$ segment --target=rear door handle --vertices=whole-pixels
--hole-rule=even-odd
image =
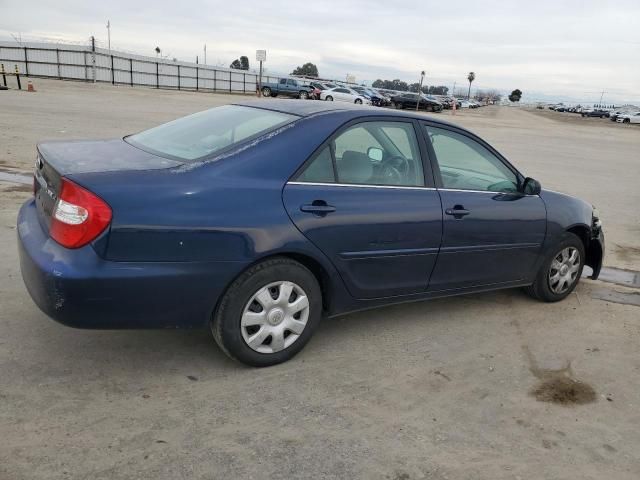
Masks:
[[[323,216],[336,211],[335,207],[327,204],[325,201],[317,200],[310,204],[301,205],[300,210],[303,212],[309,213],[313,213],[314,215]]]
[[[450,208],[445,210],[445,214],[454,216],[454,218],[459,219],[465,216],[470,214],[470,211],[466,210],[463,206],[459,205],[456,205],[452,208]]]

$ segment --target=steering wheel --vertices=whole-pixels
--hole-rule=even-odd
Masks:
[[[381,173],[382,178],[384,179],[386,183],[397,184],[403,184],[409,170],[409,163],[407,159],[400,155],[394,155],[383,161]]]

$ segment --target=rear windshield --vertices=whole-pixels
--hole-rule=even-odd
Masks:
[[[125,138],[128,143],[141,149],[168,158],[190,161],[200,159],[215,154],[246,140],[253,138],[291,122],[298,117],[284,113],[248,107],[232,105],[228,105],[215,108],[184,117]]]

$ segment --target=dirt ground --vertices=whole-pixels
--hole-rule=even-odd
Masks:
[[[48,319],[32,302],[22,284],[16,250],[16,214],[20,204],[29,197],[29,186],[0,182],[0,480],[68,478],[115,479],[347,478],[380,479],[636,479],[640,477],[640,357],[640,310],[636,307],[598,299],[640,295],[639,290],[585,279],[568,299],[558,304],[538,304],[516,289],[384,308],[324,321],[309,345],[293,361],[265,370],[248,369],[227,359],[204,331],[86,331],[69,329]],[[640,163],[640,126],[616,125],[607,120],[570,118],[506,107],[485,108],[437,115],[478,132],[528,175],[537,178],[546,187],[583,197],[599,207],[607,237],[606,265],[640,271]],[[241,99],[233,96],[35,80],[37,92],[0,91],[0,172],[31,172],[37,141],[55,138],[103,138],[124,135],[191,112]]]

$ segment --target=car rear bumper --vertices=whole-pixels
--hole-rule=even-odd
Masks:
[[[42,229],[38,220],[34,200],[29,200],[19,211],[17,230],[21,270],[24,282],[31,297],[41,310],[51,318],[66,325],[78,328],[115,329],[130,328],[190,328],[206,326],[219,297],[231,280],[247,266],[244,262],[114,262],[101,259],[90,245],[77,249],[64,248],[49,237]]]

